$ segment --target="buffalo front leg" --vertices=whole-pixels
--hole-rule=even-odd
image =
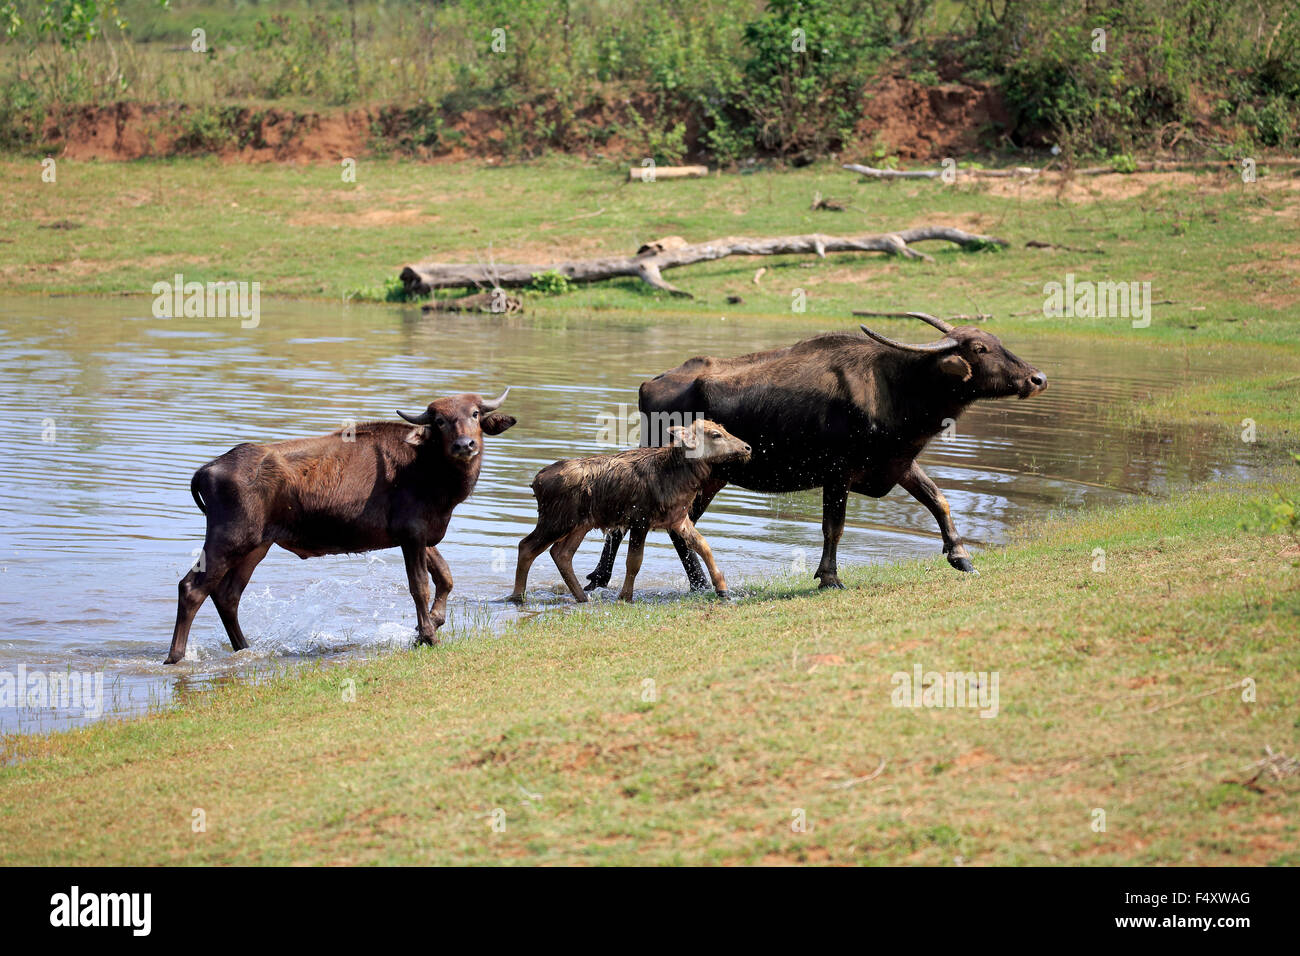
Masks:
[[[686,573],[691,591],[705,590],[709,584],[698,558],[685,539],[676,530],[670,530],[670,538]],[[714,479],[710,479],[704,484],[694,500],[689,515],[689,519],[693,526],[704,513],[717,493],[725,486],[725,482]]]
[[[196,566],[182,578],[178,585],[178,610],[170,649],[164,664],[175,664],[185,657],[188,638],[194,617],[204,601],[216,588],[231,568],[231,562],[224,551],[219,551],[206,543]]]
[[[823,486],[823,548],[819,565],[813,576],[819,579],[819,588],[844,588],[837,574],[837,552],[838,544],[842,536],[845,519],[848,488],[839,484]]]
[[[453,581],[448,564],[435,546],[428,546],[425,550],[425,558],[435,589],[433,605],[431,609],[431,616],[435,629],[444,625],[446,618],[446,608],[449,595],[453,587]]]
[[[436,644],[436,629],[430,609],[430,571],[428,565],[425,546],[421,544],[403,544],[402,549],[409,588],[416,607],[417,619],[417,643],[427,645]]]
[[[633,600],[634,586],[635,579],[642,565],[644,546],[648,527],[640,526],[632,528],[630,538],[625,571],[625,579],[618,599],[629,603]]]
[[[270,549],[270,542],[260,546],[235,563],[212,593],[211,597],[226,631],[232,647],[236,651],[245,649],[249,646],[238,621],[238,610],[242,594],[248,583],[254,570]]]
[[[728,588],[723,573],[717,565],[709,545],[688,517],[675,530],[692,552],[699,555],[703,560],[718,597],[724,600],[729,600]]]
[[[551,547],[551,555],[564,581],[578,603],[588,602],[588,597],[577,578],[572,565],[574,555],[580,546],[589,528],[588,526],[579,526]]]
[[[537,557],[552,544],[564,536],[567,532],[540,524],[522,540],[518,547],[518,555],[514,589],[506,600],[522,604],[524,600],[527,581],[531,567]]]
[[[589,582],[585,587],[586,592],[607,586],[612,576],[615,561],[624,533],[620,528],[606,532],[603,549],[596,568],[587,577]]]
[[[932,514],[939,525],[943,542],[943,551],[951,566],[961,571],[978,574],[971,562],[970,557],[963,540],[954,527],[948,503],[944,495],[918,464],[914,461],[899,482],[900,486],[925,506]]]

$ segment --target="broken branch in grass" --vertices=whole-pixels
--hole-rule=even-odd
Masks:
[[[886,760],[882,758],[877,769],[870,774],[832,785],[832,789],[848,789],[861,783],[870,781],[878,777],[884,771],[886,764]]]

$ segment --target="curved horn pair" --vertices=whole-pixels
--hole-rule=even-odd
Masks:
[[[397,410],[397,414],[409,423],[416,425],[428,425],[432,423],[432,417],[427,408],[424,412],[413,416]],[[484,412],[493,412],[502,405],[510,390],[508,386],[505,391],[498,397],[494,399],[485,399],[480,401],[480,410]]]

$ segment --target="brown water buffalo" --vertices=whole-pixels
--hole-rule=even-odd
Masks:
[[[572,558],[587,533],[594,528],[631,530],[631,539],[620,600],[632,601],[635,578],[641,565],[647,531],[666,527],[683,542],[686,547],[703,558],[716,592],[727,599],[726,580],[716,564],[709,547],[688,516],[689,509],[718,464],[748,460],[752,448],[712,421],[696,420],[690,427],[669,429],[667,448],[639,448],[616,454],[559,461],[539,471],[531,485],[537,500],[538,526],[520,542],[514,590],[507,600],[522,602],[531,565],[547,547],[576,601],[588,600],[572,568]]]
[[[438,400],[414,417],[398,412],[407,422],[372,422],[318,437],[263,444],[242,444],[198,469],[190,483],[195,502],[208,519],[201,561],[179,582],[179,606],[167,664],[183,659],[193,618],[205,599],[211,596],[234,650],[249,646],[236,618],[241,595],[258,563],[276,543],[302,558],[401,547],[416,612],[419,643],[434,644],[436,629],[444,623],[446,603],[453,584],[449,569],[436,547],[443,538],[455,506],[466,499],[474,488],[482,465],[483,435],[498,435],[517,423],[515,418],[497,411],[509,390],[493,400],[466,393]],[[429,606],[429,576],[437,587],[433,607]]]
[[[640,385],[639,407],[643,415],[699,415],[718,422],[754,447],[749,462],[720,465],[693,504],[689,517],[696,522],[719,490],[731,482],[752,490],[775,493],[821,488],[823,493],[823,551],[815,576],[823,587],[840,587],[835,559],[850,491],[879,498],[899,484],[928,508],[938,521],[947,560],[956,569],[974,573],[967,549],[955,529],[945,497],[914,460],[929,441],[976,400],[1014,396],[1024,399],[1047,388],[1046,376],[1008,351],[995,336],[975,327],[956,327],[924,313],[909,313],[943,332],[941,340],[920,345],[897,342],[861,326],[863,334],[825,334],[783,348],[724,359],[697,357]],[[607,585],[622,533],[610,531],[600,562],[589,578],[588,589]],[[673,537],[693,590],[706,585],[692,553]]]

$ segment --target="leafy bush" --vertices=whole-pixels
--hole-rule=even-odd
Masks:
[[[533,276],[526,290],[543,295],[562,295],[571,290],[573,284],[567,276],[555,270],[549,270]]]
[[[859,101],[864,83],[888,50],[888,29],[875,3],[860,0],[769,0],[762,15],[745,26],[744,39],[748,57],[743,66],[744,83],[743,102],[752,120],[754,137],[760,145],[784,155],[800,151],[818,152],[837,147],[850,138],[860,111]]]

